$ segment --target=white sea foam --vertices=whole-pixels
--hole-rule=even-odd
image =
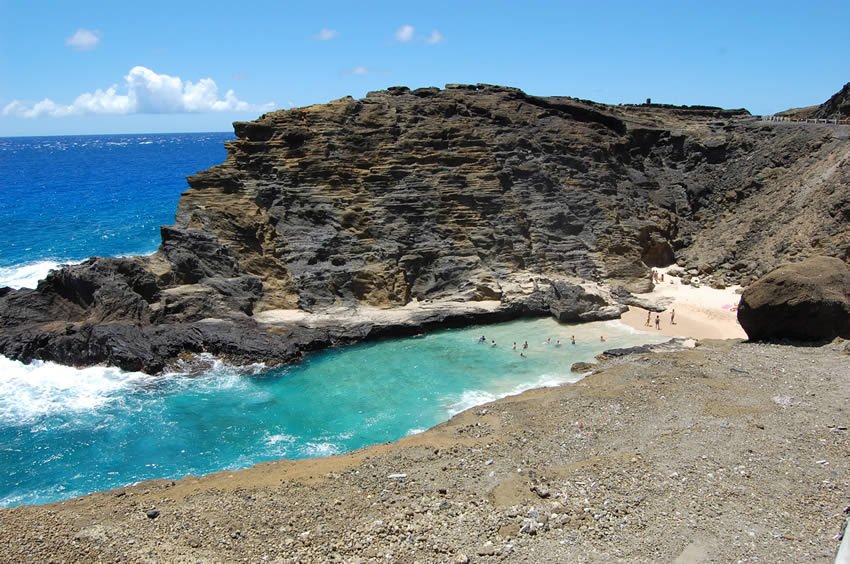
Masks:
[[[27,288],[36,288],[39,281],[44,279],[51,270],[57,269],[64,265],[72,265],[79,264],[84,261],[79,260],[59,261],[46,259],[5,267],[0,267],[0,287],[8,286],[14,289]],[[117,255],[118,258],[136,256],[148,256],[154,254],[156,249],[134,254]]]
[[[39,261],[8,267],[0,267],[0,287],[8,286],[15,289],[26,288],[35,288],[39,280],[44,279],[50,270],[56,269],[62,264],[77,264],[73,262],[64,263],[48,260]]]
[[[261,362],[240,366],[236,366],[226,363],[210,353],[203,352],[196,355],[188,360],[179,360],[175,363],[176,370],[165,375],[170,377],[192,375],[198,373],[198,367],[203,367],[204,373],[210,376],[204,383],[215,389],[229,389],[243,387],[247,382],[243,377],[247,375],[257,375],[264,371],[268,368],[266,364]],[[187,380],[187,385],[198,385],[194,380]]]
[[[550,387],[556,387],[565,383],[578,381],[582,377],[578,375],[548,375],[544,374],[535,380],[517,385],[507,390],[499,392],[494,392],[482,390],[469,390],[462,392],[460,396],[448,397],[445,403],[448,414],[452,416],[465,410],[506,397],[519,394],[531,389]]]
[[[337,454],[342,451],[340,445],[329,442],[318,442],[307,442],[301,450],[304,455],[308,457],[322,457]]]
[[[481,390],[468,390],[463,392],[458,398],[447,406],[447,411],[452,416],[465,410],[473,407],[494,401],[500,397],[492,393]]]
[[[426,429],[422,428],[411,428],[413,429],[409,429],[406,433],[406,436],[410,436],[414,435],[419,434],[426,431]]]
[[[291,444],[295,442],[296,438],[291,435],[284,433],[275,434],[267,435],[264,438],[264,442],[269,446],[273,446],[282,443]]]
[[[126,372],[110,367],[96,367],[77,369],[49,362],[35,361],[29,365],[0,356],[0,421],[15,424],[24,423],[46,415],[68,412],[75,412],[95,410],[120,399],[124,390],[131,386],[153,379],[144,373]]]
[[[546,375],[544,374],[534,381],[517,385],[508,392],[498,397],[506,397],[512,395],[516,395],[531,389],[552,387],[556,387],[568,382],[577,382],[582,376],[574,375]]]

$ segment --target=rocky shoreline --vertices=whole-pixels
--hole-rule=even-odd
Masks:
[[[633,355],[611,359],[578,384],[531,391],[466,411],[429,431],[392,443],[329,458],[265,463],[247,470],[176,481],[156,481],[49,505],[0,510],[0,550],[6,561],[160,561],[179,562],[254,561],[642,562],[673,561],[832,562],[850,491],[850,440],[845,409],[850,401],[847,344],[839,340],[821,347],[801,347],[708,340],[689,351]]]
[[[745,111],[705,107],[611,106],[565,97],[535,97],[514,88],[485,85],[449,85],[444,89],[398,87],[310,107],[271,112],[252,122],[236,123],[226,162],[188,178],[190,189],[181,196],[175,225],[162,227],[160,249],[149,257],[97,258],[52,272],[35,290],[0,288],[0,354],[26,363],[38,359],[76,366],[106,364],[155,374],[207,352],[235,364],[292,362],[309,350],[448,323],[459,324],[541,315],[572,321],[610,318],[636,302],[631,293],[651,290],[649,268],[676,263],[711,285],[746,284],[781,263],[816,255],[850,257],[846,192],[850,143],[844,130],[819,125],[795,127],[758,122]],[[287,319],[327,319],[328,323],[283,322]],[[444,304],[442,310],[416,307],[428,303]]]

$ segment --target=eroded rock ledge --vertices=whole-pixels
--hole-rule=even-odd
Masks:
[[[162,246],[152,257],[96,259],[51,273],[35,290],[0,290],[0,354],[21,360],[46,359],[74,365],[105,363],[156,373],[191,353],[210,352],[234,362],[287,362],[314,348],[439,325],[502,320],[527,315],[554,315],[565,322],[615,317],[632,298],[627,292],[648,290],[648,268],[676,261],[722,282],[746,282],[779,263],[814,253],[846,258],[850,253],[846,191],[850,147],[845,136],[826,126],[792,127],[757,122],[745,111],[703,107],[607,106],[565,97],[534,97],[512,88],[483,85],[451,85],[442,90],[395,88],[309,107],[269,113],[252,122],[236,123],[226,162],[189,178],[190,189],[180,199],[175,226],[162,227]]]

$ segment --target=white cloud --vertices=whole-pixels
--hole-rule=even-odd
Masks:
[[[350,74],[354,75],[363,76],[368,74],[369,73],[369,69],[367,67],[363,66],[358,66],[353,68],[350,72]]]
[[[395,37],[397,41],[402,42],[407,42],[411,41],[414,37],[415,32],[415,28],[411,25],[406,24],[400,27],[395,33]]]
[[[3,107],[1,115],[29,118],[48,116],[53,117],[93,114],[111,114],[115,115],[138,114],[191,113],[226,111],[265,111],[274,107],[274,103],[260,104],[251,104],[237,98],[233,90],[228,90],[221,99],[215,81],[210,78],[199,79],[196,83],[166,74],[159,74],[145,67],[136,66],[124,77],[127,94],[119,94],[117,84],[104,90],[100,89],[79,95],[71,104],[65,105],[58,104],[47,98],[34,104],[29,104],[15,100]]]
[[[436,44],[441,43],[445,41],[445,37],[442,33],[435,29],[425,40],[428,44]]]
[[[79,50],[92,50],[99,44],[100,38],[99,32],[89,30],[81,28],[75,31],[70,37],[66,39],[65,44]]]
[[[325,41],[331,40],[337,37],[338,33],[336,30],[327,28],[322,28],[317,35],[313,37],[318,40]]]

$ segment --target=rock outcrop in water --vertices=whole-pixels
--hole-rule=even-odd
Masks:
[[[719,282],[748,282],[779,264],[815,253],[850,258],[849,146],[846,130],[826,126],[761,123],[744,111],[704,107],[607,106],[565,97],[536,98],[511,87],[451,85],[444,90],[395,88],[321,105],[269,113],[252,122],[237,123],[226,162],[189,178],[190,189],[181,197],[175,226],[163,227],[161,249],[151,257],[96,259],[52,273],[36,290],[0,291],[0,353],[23,360],[44,359],[79,365],[106,362],[126,368],[157,372],[189,353],[209,352],[237,362],[285,362],[312,348],[448,323],[501,320],[523,315],[553,315],[564,321],[616,318],[632,291],[649,289],[648,267],[677,262]]]

